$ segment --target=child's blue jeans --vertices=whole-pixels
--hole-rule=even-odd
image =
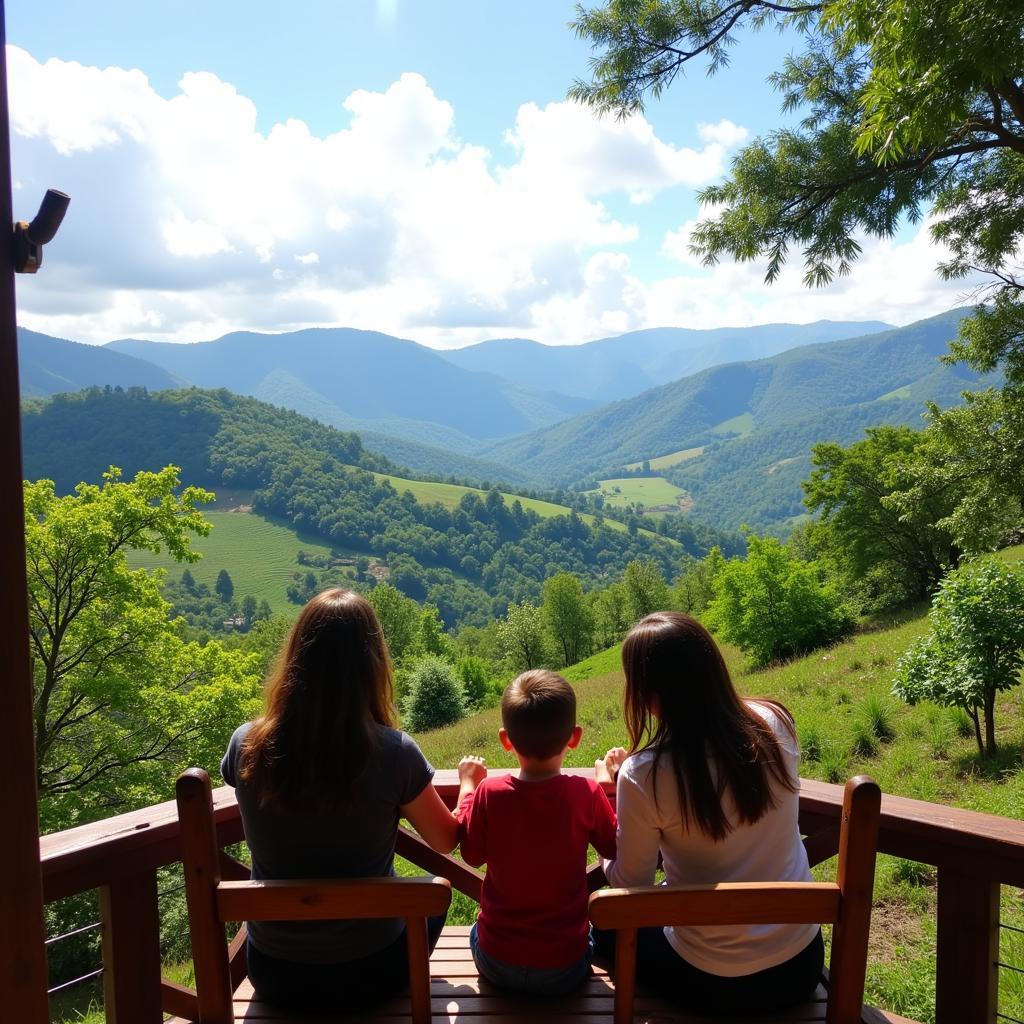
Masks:
[[[473,958],[480,975],[502,989],[538,995],[555,995],[568,993],[574,990],[589,976],[593,951],[593,938],[590,939],[587,952],[581,960],[567,967],[554,969],[525,967],[507,963],[491,956],[480,948],[477,936],[477,927],[475,923],[470,932],[469,941]]]

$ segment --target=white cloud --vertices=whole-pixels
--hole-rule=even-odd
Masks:
[[[905,321],[953,304],[954,292],[935,277],[927,239],[869,246],[852,279],[818,292],[805,292],[793,270],[773,290],[762,287],[762,267],[724,265],[706,273],[686,250],[692,220],[662,235],[660,253],[682,271],[657,280],[638,275],[660,243],[650,227],[654,200],[668,193],[685,209],[695,187],[721,177],[730,151],[747,137],[747,130],[727,120],[696,126],[697,147],[676,146],[660,138],[645,118],[601,119],[574,103],[523,104],[505,138],[507,148],[495,154],[458,136],[455,110],[418,74],[406,73],[382,91],[356,90],[340,102],[338,130],[319,137],[302,121],[290,118],[261,133],[254,103],[210,72],[188,72],[171,98],[158,95],[142,72],[52,60],[41,63],[18,47],[9,47],[14,162],[22,205],[54,184],[74,197],[61,235],[47,250],[46,273],[18,284],[21,321],[35,329],[86,341],[135,336],[188,340],[214,337],[233,329],[282,330],[328,323],[371,328],[446,346],[512,333],[565,342],[661,324],[700,325],[870,316]]]

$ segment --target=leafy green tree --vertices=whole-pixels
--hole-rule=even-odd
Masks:
[[[257,602],[255,597],[251,595],[247,595],[241,602],[241,613],[245,621],[247,627],[251,626],[255,621],[257,613]]]
[[[542,613],[546,627],[561,655],[562,665],[574,664],[590,653],[594,624],[590,608],[579,578],[571,573],[559,573],[546,580],[542,592],[543,596]]]
[[[949,573],[940,586],[929,614],[930,631],[910,648],[898,664],[894,693],[912,704],[922,700],[964,709],[973,721],[980,755],[996,753],[995,706],[997,692],[1018,686],[1024,666],[1024,570],[1019,566],[1010,567],[989,559],[979,559]],[[984,718],[984,743],[982,737],[981,714]]]
[[[450,654],[450,643],[444,631],[444,626],[437,608],[432,605],[426,605],[420,614],[418,628],[418,647],[423,653],[432,654],[447,658]]]
[[[230,575],[226,569],[221,569],[217,576],[214,588],[216,592],[224,603],[230,603],[234,594],[234,586]]]
[[[481,707],[484,703],[490,688],[490,667],[486,659],[473,655],[463,655],[456,663],[456,673],[461,682],[466,704],[469,709],[476,709]]]
[[[627,600],[625,588],[621,582],[616,582],[601,590],[591,593],[591,610],[594,622],[594,634],[597,644],[602,648],[611,647],[622,639],[630,624],[627,609]]]
[[[265,598],[260,600],[255,617],[257,621],[265,621],[271,619],[272,615],[272,610],[268,602]]]
[[[419,638],[420,620],[420,610],[416,602],[406,596],[390,584],[382,583],[371,591],[369,598],[383,629],[391,656],[396,661],[414,653]]]
[[[625,590],[627,613],[630,623],[634,623],[652,612],[667,609],[670,602],[668,588],[658,564],[652,558],[632,560],[626,567],[622,582]]]
[[[839,638],[850,630],[853,621],[834,586],[820,583],[814,565],[798,561],[777,538],[751,536],[748,536],[748,553],[745,560],[734,559],[725,563],[714,579],[714,597],[706,611],[705,622],[726,641],[736,644],[750,656],[756,665],[762,666],[776,660],[798,655]]]
[[[544,618],[541,610],[528,601],[510,605],[506,617],[498,626],[499,638],[505,650],[507,657],[517,671],[538,667],[544,663],[546,652],[544,624]]]
[[[50,480],[25,483],[26,536],[37,768],[44,826],[68,826],[92,814],[91,808],[121,805],[130,793],[135,800],[165,795],[170,768],[187,754],[198,763],[214,766],[231,731],[250,712],[258,681],[252,660],[239,653],[185,643],[167,617],[168,606],[160,594],[160,574],[128,568],[128,550],[168,551],[181,561],[195,561],[189,535],[205,535],[210,529],[196,506],[211,497],[196,487],[179,488],[178,469],[169,467],[157,473],[139,472],[131,482],[121,481],[119,469],[109,469],[101,486],[80,484],[73,495],[58,497]]]
[[[806,506],[821,515],[821,526],[812,531],[811,543],[835,564],[849,592],[858,591],[862,607],[879,607],[929,595],[947,570],[959,563],[960,551],[949,528],[942,525],[956,505],[956,492],[939,484],[929,489],[921,487],[922,450],[928,440],[925,433],[904,427],[878,427],[867,429],[867,437],[844,448],[835,443],[819,444],[813,448],[814,471],[804,484]],[[901,500],[902,492],[915,487],[915,501]]]
[[[671,591],[671,602],[673,607],[696,617],[702,614],[714,596],[714,579],[725,564],[725,559],[720,549],[715,545],[704,559],[691,559],[684,565],[684,569],[674,584]]]
[[[462,686],[450,663],[434,655],[426,655],[416,661],[410,672],[404,709],[408,728],[414,732],[443,727],[461,719],[465,713]]]
[[[181,585],[187,590],[194,593],[196,590],[196,582],[190,569],[186,568],[182,573],[181,578]]]

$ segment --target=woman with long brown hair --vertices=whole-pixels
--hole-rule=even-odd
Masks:
[[[264,715],[236,730],[220,767],[223,778],[236,792],[255,879],[374,877],[392,875],[398,820],[405,817],[434,849],[449,853],[457,843],[457,822],[431,785],[433,770],[411,737],[397,730],[390,659],[382,630],[370,602],[355,592],[335,588],[317,595],[303,608],[266,683]],[[390,993],[404,985],[407,974],[406,943],[400,919],[333,922],[250,922],[248,936],[248,972],[258,995],[266,1001],[295,1008],[331,1004],[342,991],[347,1005]],[[438,918],[428,928],[432,947],[444,921]]]
[[[739,697],[714,638],[698,621],[681,613],[657,612],[642,619],[626,637],[621,651],[626,682],[624,708],[630,751],[614,747],[597,766],[599,775],[617,776],[617,856],[604,867],[613,886],[652,885],[660,852],[667,884],[707,884],[736,881],[805,881],[811,878],[798,826],[798,744],[792,715],[777,701]],[[821,978],[824,950],[818,925],[784,925],[642,928],[638,942],[638,977],[649,986],[693,1009],[724,1012],[761,1011],[797,1002],[811,993]],[[598,945],[606,954],[615,934],[601,936]]]

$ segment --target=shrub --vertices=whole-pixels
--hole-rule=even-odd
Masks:
[[[489,665],[483,658],[473,655],[466,655],[458,660],[456,667],[456,673],[461,683],[466,704],[468,708],[476,709],[484,706],[489,689]]]
[[[952,727],[957,736],[964,738],[975,736],[975,728],[973,719],[962,707],[950,708],[949,719]]]
[[[852,750],[855,755],[865,757],[874,756],[878,751],[878,741],[869,724],[863,718],[859,718],[854,721],[852,729]]]
[[[465,714],[462,686],[451,665],[437,656],[429,655],[418,660],[410,672],[408,682],[408,691],[404,707],[407,726],[412,733],[442,727],[460,720]]]
[[[801,755],[804,760],[811,762],[819,760],[822,752],[822,740],[819,729],[816,725],[811,725],[806,727],[802,730],[801,741]]]
[[[798,655],[831,642],[848,633],[852,627],[852,617],[834,586],[820,583],[816,564],[799,561],[775,538],[760,538],[752,534],[748,538],[748,554],[745,560],[732,559],[720,569],[714,580],[714,597],[707,609],[706,622],[727,641],[736,644],[747,653],[758,666]]]
[[[860,718],[874,737],[882,741],[894,739],[896,732],[893,723],[893,709],[891,703],[882,696],[877,694],[869,694],[864,700],[860,709]]]
[[[822,774],[827,782],[837,784],[845,781],[848,773],[848,762],[846,750],[836,744],[828,744],[823,747],[819,759],[819,766]]]

